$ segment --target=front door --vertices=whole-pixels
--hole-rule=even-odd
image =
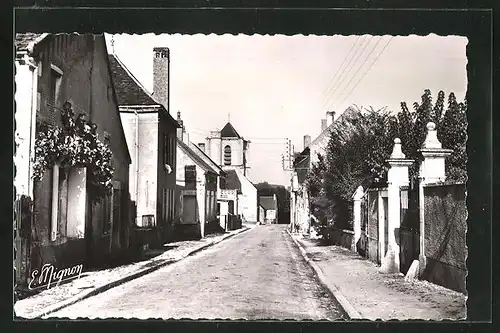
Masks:
[[[197,211],[196,202],[196,196],[184,196],[183,201],[183,222],[187,224],[194,224],[197,222],[196,217],[196,209]]]

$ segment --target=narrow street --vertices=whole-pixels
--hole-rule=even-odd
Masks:
[[[327,292],[319,283],[312,270],[305,261],[286,231],[286,225],[262,225],[236,236],[184,260],[80,302],[50,315],[48,317],[71,318],[136,318],[141,319],[154,318],[227,319],[327,319],[332,320],[341,319],[341,314]]]

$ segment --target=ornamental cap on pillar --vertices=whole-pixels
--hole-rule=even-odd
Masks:
[[[354,200],[361,200],[364,194],[364,190],[362,186],[359,186],[356,190],[353,197]]]
[[[404,153],[402,151],[401,145],[401,141],[399,138],[395,138],[394,140],[394,144],[393,151],[390,157],[392,158],[390,159],[405,159],[406,157]]]
[[[436,126],[434,122],[430,122],[426,125],[427,129],[427,135],[425,140],[422,146],[422,148],[426,149],[430,148],[435,149],[441,149],[442,147],[441,143],[440,142],[437,137],[437,133]]]

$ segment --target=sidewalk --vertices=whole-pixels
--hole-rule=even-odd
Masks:
[[[234,230],[224,234],[207,235],[206,237],[200,240],[190,241],[185,241],[166,244],[169,249],[162,253],[148,260],[138,262],[114,268],[98,271],[84,272],[79,279],[57,286],[52,287],[33,296],[16,302],[15,307],[16,316],[30,319],[39,318],[53,312],[121,284],[149,273],[160,268],[173,263],[233,236],[255,227],[251,225],[243,225],[241,229]]]
[[[299,246],[302,253],[307,255],[306,259],[317,272],[320,279],[332,292],[344,309],[352,319],[388,320],[392,319],[405,320],[415,319],[434,320],[442,320],[446,319],[457,320],[466,318],[466,296],[462,294],[428,282],[417,280],[413,282],[407,282],[401,274],[389,275],[379,273],[377,265],[348,250],[338,246],[324,245],[320,239],[311,239],[295,235],[291,236]]]

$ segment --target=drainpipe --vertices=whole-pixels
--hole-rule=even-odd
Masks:
[[[133,110],[136,116],[135,129],[135,151],[136,159],[135,157],[136,162],[135,179],[136,204],[136,208],[138,203],[139,189],[138,190],[139,182],[139,116],[136,110]],[[136,224],[138,223],[137,212],[137,208],[136,211]]]

